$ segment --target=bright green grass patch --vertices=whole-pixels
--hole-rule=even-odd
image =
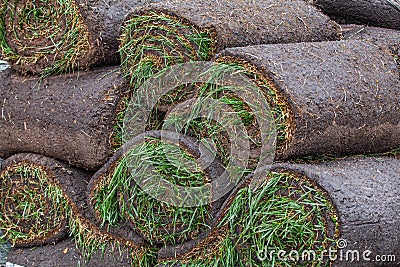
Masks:
[[[94,254],[99,251],[104,253],[108,250],[117,252],[130,251],[132,246],[127,242],[122,242],[102,232],[98,229],[79,213],[73,206],[74,205],[55,181],[53,177],[48,177],[48,171],[43,167],[28,163],[21,163],[3,171],[0,180],[1,185],[0,188],[0,229],[4,235],[0,239],[2,241],[14,244],[27,244],[49,238],[63,227],[67,227],[71,235],[84,256],[88,259]],[[155,255],[143,247],[138,253],[132,253],[132,259],[135,261],[154,261]]]
[[[128,220],[141,232],[144,237],[154,243],[175,243],[189,238],[196,234],[209,223],[211,216],[208,206],[203,206],[191,208],[173,206],[160,201],[144,192],[133,179],[140,180],[158,176],[174,184],[189,187],[203,186],[208,180],[207,176],[189,153],[172,144],[164,143],[157,140],[150,140],[129,150],[126,155],[121,158],[112,173],[97,191],[91,200],[96,210],[104,223],[115,225]],[[154,168],[149,170],[148,164]]]

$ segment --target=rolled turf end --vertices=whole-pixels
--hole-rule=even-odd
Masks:
[[[255,191],[248,185],[250,181],[246,182],[234,192],[225,204],[218,223],[207,238],[198,243],[194,249],[177,259],[170,258],[163,261],[161,266],[183,266],[187,267],[202,266],[268,266],[273,263],[278,265],[286,263],[277,257],[277,253],[270,252],[283,250],[289,252],[295,250],[301,255],[311,250],[317,254],[331,247],[336,247],[336,242],[339,237],[339,222],[336,210],[326,192],[314,182],[302,174],[282,169],[274,169]],[[320,260],[317,256],[306,264],[329,264],[329,259]],[[159,252],[159,259],[165,259],[167,248]],[[304,264],[299,261],[295,264]]]
[[[203,235],[209,230],[207,226],[211,223],[213,214],[216,214],[219,207],[219,201],[195,207],[178,207],[161,201],[143,190],[137,183],[141,178],[149,179],[149,170],[140,166],[144,162],[150,162],[155,169],[150,172],[150,176],[157,177],[157,172],[167,179],[172,178],[170,182],[185,186],[201,186],[214,177],[219,170],[212,170],[212,166],[204,171],[196,171],[202,168],[188,169],[181,162],[183,156],[194,165],[199,153],[190,141],[178,140],[166,140],[164,136],[161,142],[161,131],[149,131],[135,138],[126,144],[113,156],[108,163],[93,176],[89,184],[88,193],[89,207],[100,224],[105,225],[117,226],[126,223],[143,238],[153,246],[159,247],[184,243]],[[177,154],[169,154],[167,159],[163,153],[169,149],[177,149],[183,149]],[[130,176],[133,169],[135,180]],[[140,165],[131,165],[136,162]]]
[[[125,19],[122,29],[120,50],[122,66],[124,72],[134,87],[140,86],[144,80],[165,67],[190,61],[202,61],[209,60],[218,52],[228,47],[233,47],[271,43],[308,42],[330,40],[338,40],[340,36],[340,27],[316,9],[303,1],[278,1],[270,0],[259,2],[227,1],[180,1],[172,0],[149,5],[143,8],[133,9]],[[285,16],[279,15],[285,12]]]
[[[244,60],[251,65],[255,65],[265,79],[272,80],[275,87],[278,91],[278,96],[282,96],[290,112],[286,112],[286,125],[289,125],[289,133],[282,139],[284,145],[277,150],[276,159],[280,160],[311,156],[316,157],[329,154],[340,155],[379,153],[398,147],[399,141],[397,137],[399,129],[399,119],[396,115],[399,108],[397,91],[399,87],[398,73],[398,66],[391,55],[373,43],[356,40],[344,40],[337,42],[303,43],[293,44],[261,45],[227,49],[218,56],[223,58],[227,56]],[[374,89],[378,83],[382,91],[381,97],[376,97]],[[371,132],[375,132],[379,138],[371,138]],[[363,76],[358,75],[362,70]],[[373,64],[377,68],[370,68]],[[359,77],[368,77],[363,80]],[[364,102],[361,105],[359,99]]]
[[[152,75],[168,66],[191,61],[204,61],[209,60],[214,53],[214,46],[212,37],[216,34],[210,29],[200,29],[186,20],[165,12],[158,12],[152,11],[127,18],[122,29],[120,50],[122,66],[122,70],[130,80],[131,85],[135,86],[139,86]]]
[[[90,173],[76,169],[55,160],[36,154],[23,153],[15,155],[5,160],[0,177],[3,185],[0,191],[0,196],[2,200],[1,229],[4,233],[4,239],[11,242],[16,247],[26,247],[39,246],[56,242],[68,235],[72,236],[81,252],[86,259],[99,252],[114,251],[118,253],[127,253],[131,255],[133,262],[154,261],[155,253],[151,248],[142,245],[131,240],[102,230],[88,218],[85,206],[86,200],[85,190]]]
[[[28,161],[24,161],[16,164],[5,167],[0,174],[1,185],[0,192],[1,203],[0,204],[0,228],[4,235],[2,238],[9,242],[15,247],[26,247],[39,246],[57,241],[65,237],[67,233],[68,218],[69,208],[58,185],[55,181],[54,173],[48,168]]]
[[[36,74],[40,74],[44,77],[55,74],[68,72],[78,67],[86,68],[89,63],[87,59],[87,54],[90,49],[88,28],[84,23],[80,10],[75,1],[70,0],[50,1],[51,0],[37,2],[28,0],[21,1],[7,0],[0,3],[0,46],[4,59],[12,63],[16,69],[23,73]]]

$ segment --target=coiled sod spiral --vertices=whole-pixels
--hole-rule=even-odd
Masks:
[[[163,195],[167,194],[163,189],[157,190],[160,184],[152,182],[155,177],[161,177],[169,182],[180,186],[191,187],[202,186],[209,181],[210,175],[207,171],[203,171],[197,161],[197,157],[192,150],[182,144],[161,140],[157,132],[148,132],[122,148],[105,166],[94,175],[89,186],[90,204],[98,220],[105,225],[117,226],[126,222],[131,226],[133,231],[137,232],[152,245],[174,245],[195,239],[202,233],[207,231],[212,219],[213,214],[217,208],[212,204],[207,204],[194,207],[175,206],[159,200],[157,194]],[[144,182],[145,188],[141,185],[138,181]],[[150,195],[146,188],[152,190]],[[150,170],[148,166],[154,167]]]
[[[336,246],[335,241],[338,237],[339,229],[337,213],[327,194],[310,181],[306,176],[287,172],[276,172],[270,174],[268,183],[256,193],[248,205],[245,205],[249,192],[241,191],[235,200],[233,206],[241,203],[242,207],[246,207],[236,222],[231,225],[231,231],[238,228],[237,239],[237,246],[241,261],[246,266],[250,262],[263,266],[263,261],[272,262],[283,264],[286,259],[282,261],[275,254],[269,259],[267,254],[273,250],[283,250],[289,253],[293,250],[299,252],[299,257],[307,250],[312,250],[318,255],[322,255],[322,251]],[[330,259],[310,258],[309,263],[322,263]]]
[[[82,256],[89,260],[92,255],[100,252],[104,253],[109,250],[130,255],[133,262],[154,261],[153,251],[137,240],[130,239],[118,233],[112,233],[102,230],[94,221],[87,209],[86,187],[91,174],[85,171],[76,169],[58,161],[37,154],[21,153],[6,159],[3,165],[4,169],[0,174],[1,187],[0,192],[0,229],[4,235],[0,238],[5,241],[10,241],[15,247],[34,247],[57,242],[68,235],[72,236]]]
[[[4,59],[15,64],[15,67],[21,71],[35,74],[40,73],[45,76],[58,73],[69,71],[78,66],[89,49],[89,39],[88,30],[81,17],[79,9],[75,2],[71,0],[4,0],[0,5],[0,45]]]
[[[147,121],[146,130],[163,130],[176,131],[194,137],[198,140],[207,140],[215,153],[226,166],[231,161],[235,143],[241,138],[249,141],[250,159],[247,163],[248,170],[254,169],[264,153],[259,151],[267,144],[273,133],[277,135],[277,146],[279,150],[287,144],[291,137],[293,129],[291,111],[284,97],[280,95],[273,82],[262,75],[255,66],[240,60],[231,60],[225,59],[224,63],[213,63],[206,66],[197,63],[181,65],[183,69],[187,68],[190,74],[190,68],[199,68],[199,75],[193,79],[199,82],[189,83],[179,80],[183,77],[173,77],[180,67],[173,67],[156,75],[147,83],[143,84],[127,106],[125,116],[125,125],[132,124],[133,120],[140,123],[143,115],[139,110],[152,109]],[[164,83],[168,84],[172,76],[178,86],[158,97],[159,93],[155,86],[162,88]],[[151,85],[154,92],[150,92],[147,84]],[[154,102],[154,106],[147,106],[149,102]],[[239,134],[243,131],[243,136]]]
[[[4,169],[0,175],[0,196],[1,200],[0,205],[0,228],[4,235],[2,238],[10,242],[15,246],[19,247],[41,245],[53,242],[63,237],[67,234],[66,228],[68,224],[67,218],[68,206],[64,198],[60,189],[54,185],[54,178],[49,170],[44,167],[34,165],[34,164],[21,162],[17,165]]]
[[[224,212],[224,216],[220,221],[218,225],[199,247],[194,249],[179,261],[180,266],[192,267],[197,266],[290,266],[297,265],[306,266],[322,264],[329,264],[330,259],[328,257],[321,259],[322,251],[336,247],[335,243],[339,236],[339,228],[337,212],[327,194],[315,184],[302,175],[282,170],[275,170],[268,175],[268,179],[255,191],[246,186],[236,192],[232,197],[232,202]],[[285,251],[287,258],[283,259],[277,253],[281,250]],[[287,257],[293,249],[299,254],[290,254],[292,258]],[[306,252],[306,257],[302,258],[303,252]],[[307,254],[310,250],[312,254]]]
[[[137,87],[154,74],[168,66],[191,61],[202,61],[209,60],[213,49],[211,36],[208,31],[199,29],[187,22],[177,17],[162,13],[150,12],[139,16],[135,16],[125,21],[121,38],[121,42],[120,53],[121,53],[122,69],[133,85]]]

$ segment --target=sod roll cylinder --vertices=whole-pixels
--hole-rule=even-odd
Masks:
[[[300,266],[395,266],[400,252],[400,246],[398,242],[400,217],[399,215],[398,190],[400,170],[400,161],[390,158],[349,158],[342,160],[309,164],[275,164],[259,188],[243,186],[235,191],[231,196],[219,224],[198,246],[178,260],[167,259],[164,266],[176,266],[170,265],[178,262],[180,266],[265,266],[277,265]],[[379,261],[381,255],[385,255],[385,260]]]
[[[179,191],[184,195],[172,194],[162,183],[154,182],[160,175],[173,184],[178,184],[184,187],[199,187],[217,178],[222,169],[217,161],[203,170],[199,165],[199,152],[196,144],[189,139],[181,138],[176,134],[169,136],[160,131],[150,131],[138,136],[122,147],[92,178],[89,184],[88,191],[89,206],[98,222],[103,225],[114,227],[123,224],[129,224],[132,231],[137,233],[149,244],[158,249],[166,245],[174,246],[182,243],[186,250],[192,247],[194,240],[201,239],[206,235],[213,220],[222,204],[222,200],[191,206],[173,205],[166,199],[183,198],[190,196],[183,191]],[[154,168],[150,169],[146,164],[150,164]],[[204,201],[199,194],[199,201]]]
[[[334,246],[339,234],[339,227],[337,219],[337,213],[327,193],[309,179],[301,175],[286,171],[280,172],[274,170],[257,181],[260,187],[254,187],[252,174],[233,191],[221,209],[217,222],[207,237],[198,242],[196,246],[185,254],[174,258],[168,258],[167,253],[176,248],[167,247],[160,250],[159,255],[160,259],[169,264],[179,262],[184,266],[271,266],[272,262],[278,265],[283,264],[284,260],[280,260],[277,256],[267,252],[271,250],[278,251],[282,250],[289,251],[298,249],[300,254],[305,250],[314,249],[317,254],[330,246]],[[320,263],[315,259],[308,262],[314,264]],[[272,255],[270,259],[264,257]],[[325,259],[322,263],[328,263]]]
[[[223,48],[268,43],[279,43],[335,40],[340,37],[340,31],[338,25],[330,20],[315,8],[302,1],[289,0],[281,1],[270,0],[256,1],[168,1],[149,5],[145,8],[134,9],[125,19],[122,30],[120,51],[124,73],[130,78],[132,83],[139,85],[153,73],[167,66],[194,60],[202,61],[210,59]]]
[[[59,180],[66,179],[71,175],[78,179],[87,179],[89,175],[75,169],[67,168],[53,160],[34,154],[19,154],[6,159],[2,164],[2,170],[0,174],[1,182],[1,230],[4,234],[3,238],[11,243],[16,247],[38,246],[55,242],[67,236],[68,232],[68,226],[71,210],[68,202],[60,185]]]
[[[92,0],[88,1],[74,0],[48,0],[44,1],[26,0],[8,0],[0,3],[0,43],[3,59],[12,62],[14,67],[23,73],[40,74],[46,76],[53,74],[71,71],[75,69],[86,69],[91,66],[117,64],[119,60],[118,49],[118,36],[121,23],[128,12],[133,8],[150,1],[126,1],[102,1]]]
[[[226,49],[216,61],[237,66],[251,74],[258,73],[255,79],[256,83],[266,85],[263,90],[271,90],[276,93],[270,97],[281,107],[276,113],[276,125],[282,125],[278,130],[278,136],[277,159],[334,154],[349,154],[383,152],[400,146],[400,87],[398,69],[393,54],[387,53],[372,43],[352,40],[347,41],[276,45],[265,45]]]
[[[380,27],[396,29],[400,29],[400,2],[397,0],[375,0],[371,1],[345,0],[306,0],[312,3],[321,9],[325,13],[342,23],[352,23],[363,24]]]
[[[119,104],[123,102],[123,96],[126,88],[118,72],[118,68],[109,67],[104,69],[52,77],[42,81],[37,78],[26,78],[16,75],[11,69],[1,72],[2,82],[0,86],[1,109],[2,113],[0,121],[0,156],[7,157],[18,152],[33,152],[62,160],[76,166],[91,170],[95,170],[104,164],[118,145],[117,130],[118,121],[117,116]]]
[[[38,154],[22,153],[10,157],[3,162],[0,177],[3,185],[0,192],[2,209],[0,227],[4,235],[2,239],[9,241],[16,247],[31,247],[54,243],[69,235],[73,238],[81,255],[88,260],[93,255],[101,253],[125,253],[131,262],[139,262],[150,255],[149,249],[145,247],[140,239],[132,235],[125,235],[125,230],[122,225],[117,232],[112,229],[103,230],[93,217],[87,207],[86,189],[92,173],[71,167],[56,160]]]
[[[316,164],[284,164],[280,166],[283,170],[290,170],[305,175],[325,190],[330,196],[337,211],[340,225],[340,239],[338,243],[339,253],[334,266],[392,266],[397,264],[400,253],[400,244],[398,240],[400,232],[400,216],[399,193],[400,161],[392,158],[356,158]],[[345,260],[351,250],[359,251],[360,261]],[[376,255],[395,255],[395,259],[388,257],[380,263]],[[366,249],[372,252],[365,254],[370,261],[361,259]]]

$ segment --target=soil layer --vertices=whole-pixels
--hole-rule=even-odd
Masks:
[[[36,78],[25,78],[15,75],[11,69],[0,72],[2,83],[0,87],[1,110],[0,131],[0,156],[5,158],[14,154],[24,152],[37,153],[64,161],[70,164],[90,170],[96,170],[105,163],[113,151],[115,127],[117,123],[117,105],[121,101],[121,97],[127,89],[119,74],[119,68],[111,67],[103,69],[60,76],[54,76],[42,81]]]
[[[12,249],[7,257],[7,261],[16,264],[27,267],[33,266],[48,267],[72,267],[76,266],[95,267],[109,266],[124,267],[131,267],[129,255],[118,255],[118,253],[112,252],[107,252],[103,255],[100,253],[93,255],[90,260],[85,259],[85,258],[76,247],[75,242],[70,238],[53,245],[49,245],[32,249]]]

